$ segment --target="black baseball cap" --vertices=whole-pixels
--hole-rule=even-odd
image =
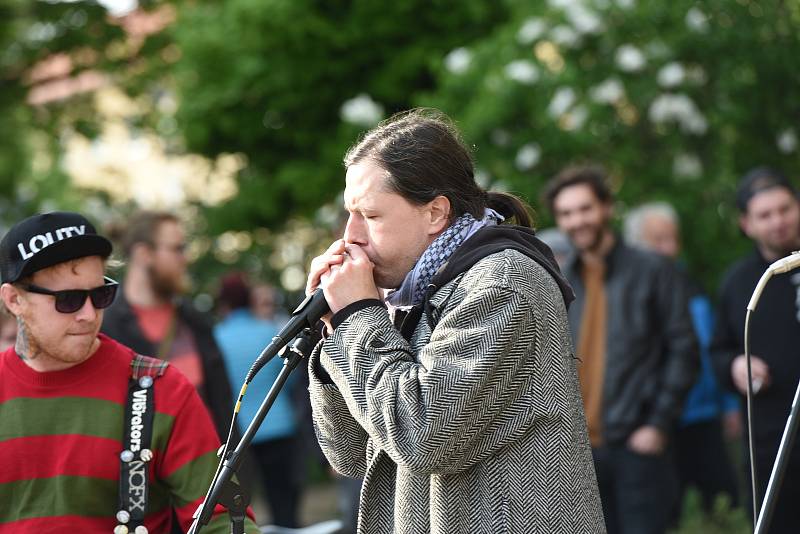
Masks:
[[[768,190],[778,187],[786,189],[795,196],[798,196],[798,191],[783,173],[771,167],[757,167],[747,172],[741,179],[738,185],[736,195],[736,203],[740,212],[746,213],[748,204],[753,197],[762,192]]]
[[[11,283],[45,268],[68,261],[89,256],[99,256],[106,259],[112,253],[112,245],[109,240],[97,234],[95,227],[81,214],[69,212],[54,212],[32,216],[14,225],[6,234],[0,242],[0,283]]]

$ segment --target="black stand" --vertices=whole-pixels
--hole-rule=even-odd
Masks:
[[[233,475],[237,473],[242,461],[244,451],[247,449],[290,374],[304,358],[309,356],[319,338],[319,333],[307,327],[297,338],[291,347],[284,351],[284,365],[250,424],[233,452],[227,454],[221,468],[217,472],[203,503],[194,514],[194,521],[188,534],[197,534],[203,526],[208,524],[216,504],[222,504],[228,509],[231,521],[231,533],[236,534],[244,534],[245,511],[249,503],[249,498],[239,485],[232,480]]]
[[[798,422],[798,409],[800,394],[800,381],[798,384],[789,417],[787,421],[767,488],[764,501],[755,528],[755,534],[762,534],[767,532],[770,524],[779,492],[785,473],[797,430]]]

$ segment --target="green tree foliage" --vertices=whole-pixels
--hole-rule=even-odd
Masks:
[[[66,126],[86,130],[92,128],[91,99],[86,95],[36,108],[27,105],[26,101],[30,88],[36,81],[31,78],[32,69],[43,61],[57,54],[63,54],[71,59],[73,68],[70,76],[76,76],[87,69],[108,72],[118,69],[122,58],[106,52],[124,39],[120,27],[109,23],[105,8],[93,1],[68,2],[19,0],[3,0],[0,10],[0,203],[3,219],[12,220],[35,209],[46,199],[51,207],[56,199],[61,206],[78,200],[71,192],[68,178],[60,168],[61,147],[58,139]]]
[[[733,193],[739,175],[758,164],[772,164],[797,177],[799,173],[798,144],[800,109],[800,75],[794,67],[800,54],[800,2],[703,0],[677,0],[670,2],[643,2],[632,0],[570,0],[530,1],[506,0],[511,16],[488,36],[451,53],[439,67],[436,89],[415,102],[439,107],[458,119],[467,139],[476,146],[476,159],[487,181],[519,192],[535,203],[544,182],[569,162],[593,161],[603,164],[610,171],[622,210],[643,201],[658,199],[674,202],[683,219],[685,240],[692,265],[712,285],[721,268],[748,246],[737,230]],[[540,223],[548,223],[547,214],[540,210]]]
[[[30,67],[52,54],[64,52],[73,59],[74,75],[85,69],[100,70],[150,110],[133,119],[132,128],[151,128],[165,136],[168,150],[195,152],[213,157],[226,152],[244,153],[249,164],[239,177],[239,194],[225,205],[208,210],[210,235],[278,226],[291,216],[308,216],[342,189],[341,157],[349,144],[378,117],[417,105],[436,105],[455,118],[475,148],[482,181],[519,191],[535,204],[544,181],[570,161],[593,160],[605,164],[612,174],[622,208],[656,197],[674,202],[682,216],[689,260],[708,282],[747,246],[736,228],[731,196],[737,177],[752,165],[768,163],[797,175],[800,92],[797,68],[800,10],[799,0],[676,0],[668,3],[627,0],[376,1],[372,0],[275,0],[141,1],[145,10],[173,9],[177,19],[163,31],[132,40],[96,1],[4,0],[0,6],[0,189],[4,217],[16,210],[30,210],[46,195],[62,205],[70,196],[69,181],[60,168],[60,136],[71,129],[90,136],[99,130],[89,94],[35,108],[25,106]],[[547,214],[540,209],[540,225],[548,224]],[[350,104],[362,112],[347,112]]]
[[[453,48],[485,35],[507,16],[503,5],[486,2],[453,0],[381,2],[370,0],[338,0],[322,2],[307,0],[230,0],[184,4],[171,31],[182,57],[171,70],[180,104],[176,117],[188,150],[212,156],[225,152],[243,152],[250,163],[239,179],[240,194],[232,201],[209,212],[210,230],[249,230],[255,226],[279,226],[289,215],[309,215],[342,188],[341,158],[345,150],[371,120],[344,122],[339,115],[344,103],[361,95],[360,102],[378,103],[386,114],[410,107],[414,94],[434,88],[433,71],[440,57]]]
[[[29,117],[28,110],[19,104],[24,100],[24,91],[20,81],[21,47],[16,43],[18,28],[14,16],[22,3],[21,1],[16,3],[10,2],[0,5],[0,148],[0,201],[4,210],[12,205],[11,200],[18,178],[29,174],[29,148],[19,135]]]

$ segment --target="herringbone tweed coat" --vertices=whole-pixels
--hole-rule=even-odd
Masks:
[[[351,477],[363,477],[358,525],[358,534],[597,533],[605,531],[562,295],[553,279],[542,266],[518,251],[506,250],[485,258],[436,292],[430,302],[441,315],[432,333],[424,315],[408,343],[395,328],[386,309],[377,305],[361,309],[345,319],[311,356],[310,370],[321,362],[334,384],[326,383],[312,370],[310,388],[315,428],[323,451],[336,470]]]

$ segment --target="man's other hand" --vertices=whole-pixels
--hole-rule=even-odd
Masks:
[[[646,455],[657,455],[662,453],[666,446],[667,439],[665,434],[657,427],[650,425],[644,425],[632,433],[627,442],[628,448],[639,454]]]
[[[751,371],[753,386],[753,393],[756,394],[770,385],[771,379],[769,367],[764,360],[756,356],[751,355]],[[746,395],[747,389],[747,369],[746,356],[743,354],[736,357],[731,364],[731,373],[733,382],[736,388],[744,395]]]

